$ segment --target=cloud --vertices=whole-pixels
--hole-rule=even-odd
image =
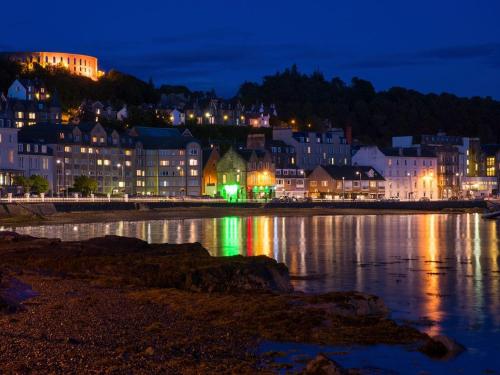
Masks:
[[[498,56],[500,53],[500,43],[490,43],[486,44],[471,45],[459,46],[454,46],[450,47],[433,49],[420,52],[419,55],[424,58],[431,58],[445,60],[460,60],[464,59],[487,58],[494,56]]]
[[[341,63],[338,67],[349,69],[372,69],[389,68],[409,66],[434,64],[446,61],[451,62],[473,60],[478,61],[483,64],[490,67],[496,67],[500,66],[500,43],[486,43],[484,44],[453,46],[424,50],[411,53],[388,54],[380,56],[367,58]]]

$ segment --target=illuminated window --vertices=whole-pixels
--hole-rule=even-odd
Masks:
[[[102,159],[98,159],[97,161],[97,165],[102,165]]]
[[[130,150],[126,150],[125,153],[125,155],[129,156],[132,155],[132,151]]]
[[[196,159],[189,159],[189,165],[192,166],[197,166],[198,164],[198,160]]]
[[[161,160],[160,162],[160,166],[168,166],[170,165],[170,161],[168,160]]]
[[[97,143],[97,137],[93,136],[92,138],[92,142],[95,143]]]
[[[16,112],[16,118],[21,119],[24,117],[24,113],[22,112]]]
[[[34,119],[36,118],[36,114],[32,112],[31,111],[28,115],[29,120],[30,119]]]
[[[71,153],[71,147],[69,146],[65,146],[64,149],[64,151],[69,153],[70,151]]]
[[[106,159],[104,161],[104,165],[109,166],[110,164],[110,160]]]
[[[195,169],[190,169],[190,175],[193,176],[198,176],[198,171]]]

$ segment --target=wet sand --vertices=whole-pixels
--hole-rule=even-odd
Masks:
[[[335,208],[268,208],[194,207],[169,208],[142,210],[118,210],[59,213],[45,216],[20,216],[0,218],[0,225],[9,226],[20,226],[43,225],[102,222],[130,221],[151,220],[204,218],[214,218],[228,216],[301,216],[334,215],[398,215],[431,214],[441,213],[437,211],[410,210],[398,209],[369,209]],[[459,209],[440,211],[444,213],[482,212],[482,210]]]

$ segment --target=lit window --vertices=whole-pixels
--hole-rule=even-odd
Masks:
[[[69,146],[65,146],[64,149],[64,151],[69,153],[70,151],[71,153],[71,147]]]
[[[196,159],[189,159],[189,165],[192,166],[197,166],[198,164],[198,160]]]
[[[198,171],[195,169],[190,169],[190,175],[193,176],[198,176]],[[238,176],[239,178],[239,175]]]

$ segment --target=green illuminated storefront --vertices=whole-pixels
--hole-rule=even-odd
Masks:
[[[247,167],[245,159],[237,152],[234,149],[230,148],[220,159],[217,164],[217,195],[230,202],[238,202],[247,198],[247,188],[246,184],[247,176]]]

